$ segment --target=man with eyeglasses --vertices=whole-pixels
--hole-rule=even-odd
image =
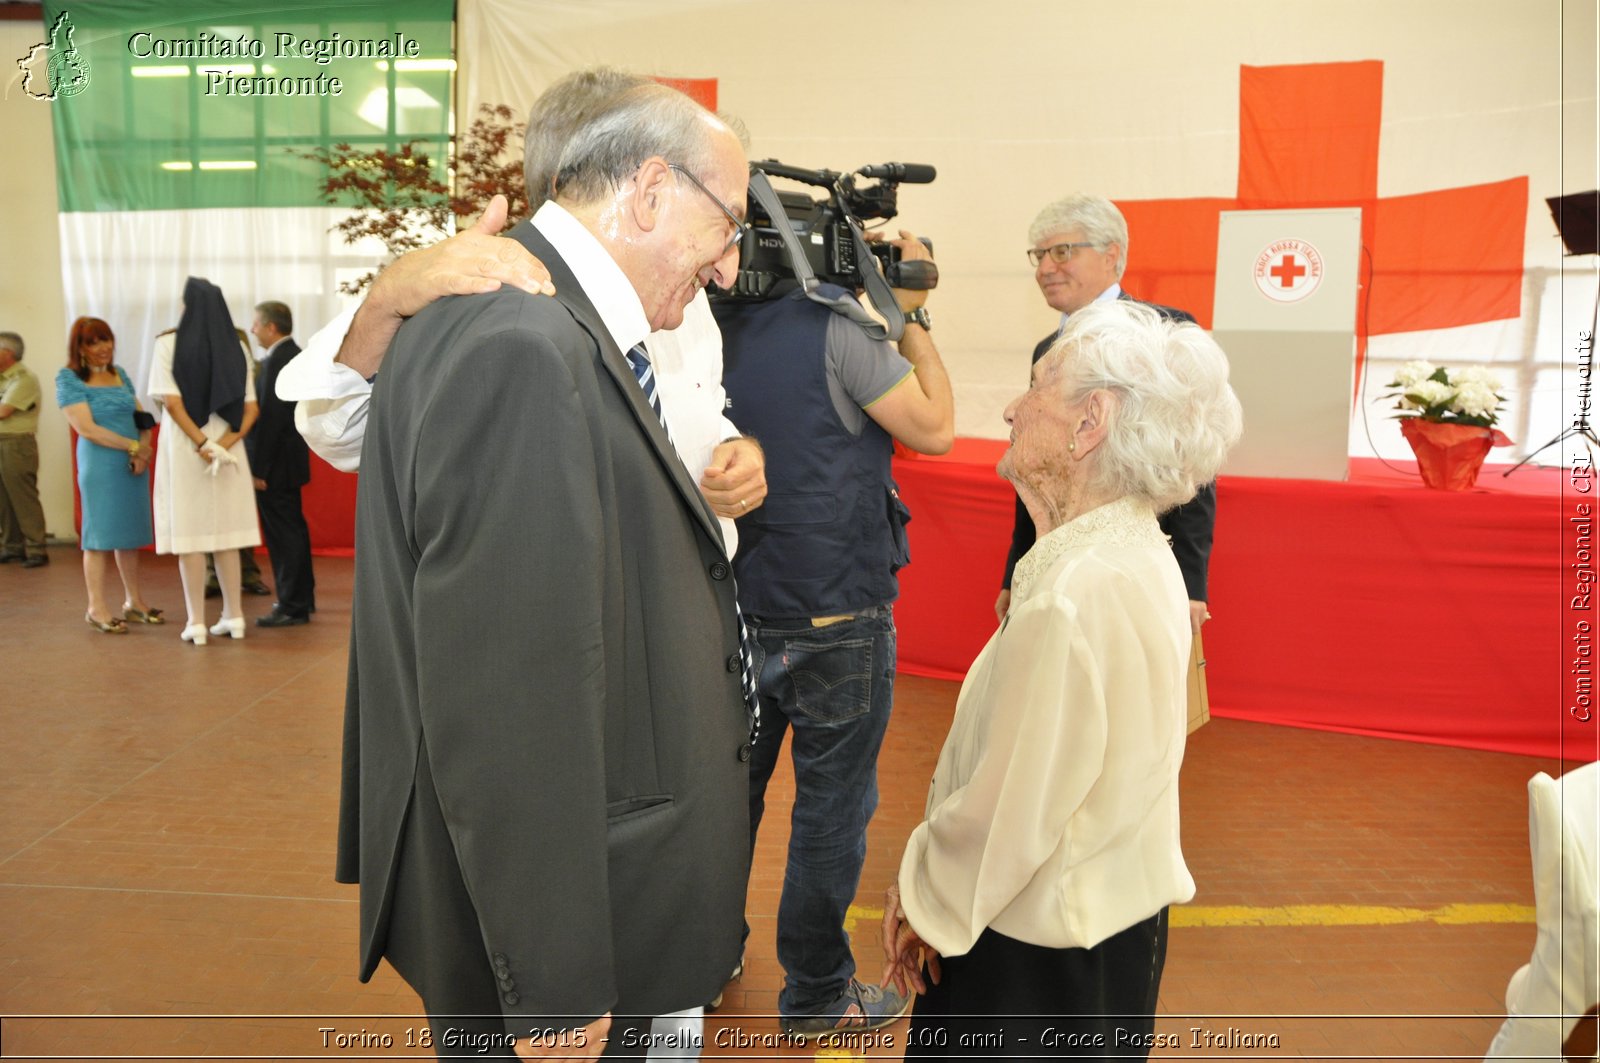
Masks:
[[[359,309],[345,312],[315,335],[279,379],[279,396],[297,399],[296,424],[314,451],[336,467],[349,472],[359,468],[373,377],[379,372],[389,341],[404,320],[444,296],[496,290],[501,284],[538,294],[552,294],[548,272],[521,242],[497,235],[506,221],[506,199],[496,196],[474,227],[430,247],[403,255],[382,272]],[[671,442],[718,519],[729,558],[738,546],[734,517],[760,508],[766,495],[763,455],[755,441],[743,436],[724,413],[726,398],[722,383],[722,343],[703,290],[686,306],[682,325],[653,333],[645,342]],[[623,92],[654,82],[649,78],[608,67],[578,70],[558,80],[534,103],[525,132],[525,172],[534,228],[540,229],[542,208],[550,197],[563,150],[578,126]],[[651,1059],[696,1058],[703,1036],[701,1007],[657,1018],[651,1034]],[[713,195],[709,201],[724,216],[729,247],[740,241],[748,226]],[[701,196],[709,195],[699,178],[679,165],[672,172]]]
[[[908,1002],[900,992],[857,979],[845,920],[856,893],[866,852],[866,830],[877,804],[876,761],[891,713],[896,649],[892,605],[898,594],[897,571],[909,560],[904,523],[909,518],[891,474],[892,447],[896,441],[920,453],[944,453],[953,442],[953,401],[950,383],[931,336],[925,291],[897,291],[905,331],[897,345],[869,337],[859,324],[795,289],[759,302],[729,300],[712,303],[724,337],[725,379],[732,417],[763,442],[770,493],[763,510],[740,519],[740,548],[734,560],[742,606],[757,653],[762,724],[750,763],[751,845],[762,816],[766,789],[788,734],[795,784],[786,868],[777,916],[776,954],[786,973],[778,1004],[780,1029],[794,1039],[875,1029],[897,1020]],[[928,250],[907,231],[893,242],[906,260],[931,258]],[[840,288],[822,284],[819,294],[832,301],[854,297]]]
[[[1028,233],[1033,246],[1026,252],[1047,305],[1061,314],[1062,327],[1071,314],[1096,301],[1121,299],[1141,303],[1119,285],[1126,265],[1129,240],[1126,220],[1113,202],[1098,196],[1077,193],[1047,205],[1036,217]],[[1207,610],[1207,569],[1215,519],[1215,484],[1202,486],[1194,499],[1161,515],[1159,524],[1169,537],[1189,594],[1192,629],[1197,633],[1210,614]],[[994,611],[1002,622],[1010,605],[1012,572],[1017,562],[1035,542],[1035,526],[1019,499],[1016,504],[1013,537]],[[1145,302],[1166,318],[1193,323],[1194,317],[1183,310]],[[1053,345],[1061,326],[1036,345],[1031,358],[1036,364]]]
[[[574,124],[537,222],[520,224],[510,236],[543,262],[557,289],[553,300],[509,289],[431,304],[400,326],[375,384],[363,441],[338,879],[361,884],[360,976],[386,958],[423,999],[437,1048],[470,1044],[524,1057],[644,1056],[649,1018],[709,1001],[737,961],[748,862],[747,775],[750,741],[734,583],[715,518],[669,437],[645,339],[681,324],[687,306],[708,282],[731,283],[737,264],[731,238],[744,210],[748,163],[737,136],[722,122],[672,88],[644,83],[606,100]]]

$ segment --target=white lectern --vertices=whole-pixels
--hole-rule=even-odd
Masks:
[[[1353,397],[1354,350],[1362,215],[1357,207],[1328,209],[1221,212],[1212,335],[1230,358],[1231,382],[1244,408],[1244,434],[1222,471],[1230,475],[1305,479],[1346,480],[1348,473],[1348,436]]]

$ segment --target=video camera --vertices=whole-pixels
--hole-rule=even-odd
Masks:
[[[891,219],[897,214],[898,185],[931,183],[937,175],[932,165],[895,162],[863,167],[852,173],[796,168],[771,159],[752,163],[749,202],[751,228],[742,242],[738,277],[732,288],[713,293],[717,299],[764,300],[793,289],[795,281],[808,290],[816,283],[833,283],[853,292],[865,288],[875,304],[879,299],[873,290],[882,286],[878,267],[865,274],[862,268],[872,256],[881,264],[881,279],[891,288],[927,290],[937,287],[938,269],[931,260],[902,261],[900,249],[887,242],[868,243],[862,236],[864,219]],[[766,177],[779,177],[826,189],[828,197],[816,200],[804,192],[774,191]],[[867,187],[858,186],[858,178],[874,179],[877,183]],[[931,241],[920,241],[932,251]]]

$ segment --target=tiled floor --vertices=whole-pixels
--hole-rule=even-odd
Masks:
[[[318,558],[320,611],[313,624],[195,648],[178,641],[179,623],[107,638],[85,626],[78,554],[55,548],[48,569],[0,568],[0,1002],[4,1058],[398,1058],[428,1054],[405,1044],[421,1028],[415,996],[386,967],[365,987],[355,980],[355,891],[331,881],[351,562]],[[1184,847],[1200,890],[1192,906],[1176,909],[1157,1031],[1175,1040],[1154,1058],[1477,1058],[1492,1038],[1506,980],[1533,946],[1525,781],[1536,771],[1560,772],[1554,762],[1216,720],[1192,737],[1183,775]],[[863,973],[878,975],[880,897],[922,808],[925,786],[953,707],[953,685],[903,677],[881,766],[882,805],[874,822],[853,934]],[[753,932],[746,974],[706,1026],[707,1056],[896,1057],[903,1047],[904,1023],[878,1048],[768,1046],[780,973],[773,955],[773,924],[782,872],[788,779],[779,777],[757,854],[748,903]],[[147,597],[181,619],[181,596],[172,559],[146,558]],[[269,599],[246,599],[252,613],[266,611]],[[756,1048],[726,1047],[740,1035]]]

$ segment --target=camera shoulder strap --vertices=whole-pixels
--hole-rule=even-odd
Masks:
[[[807,297],[852,320],[871,338],[897,342],[903,333],[904,321],[897,301],[854,219],[846,217],[854,252],[863,277],[868,298],[885,320],[880,321],[868,314],[855,299],[846,296],[832,297],[818,290],[819,285],[805,251],[791,226],[786,223],[787,213],[764,172],[752,166],[749,188],[757,201],[774,221],[796,279]]]

